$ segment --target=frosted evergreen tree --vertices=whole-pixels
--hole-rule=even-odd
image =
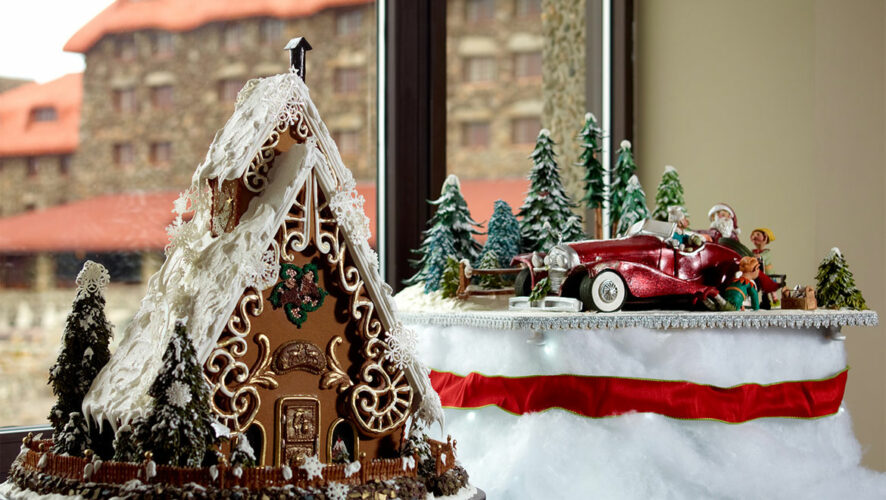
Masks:
[[[619,221],[622,216],[621,207],[623,206],[629,180],[634,174],[636,169],[636,165],[634,161],[631,142],[627,140],[623,140],[620,145],[616,162],[610,176],[610,216],[611,226],[616,233],[619,232],[614,229],[621,226]]]
[[[494,211],[488,224],[487,240],[482,250],[480,259],[481,263],[489,252],[494,252],[499,263],[504,266],[509,266],[512,258],[520,252],[521,242],[520,225],[513,213],[511,207],[504,200],[497,200],[494,204]]]
[[[632,225],[639,221],[649,218],[649,211],[646,204],[646,195],[642,188],[636,175],[634,175],[628,180],[621,206],[619,211],[621,215],[617,230],[618,235],[624,235]]]
[[[595,116],[588,112],[585,116],[585,123],[577,138],[580,141],[582,152],[576,165],[581,167],[585,170],[584,184],[585,194],[582,200],[585,206],[595,212],[595,238],[602,239],[602,207],[605,199],[604,184],[604,178],[605,170],[599,159],[599,155],[602,150],[600,143],[603,134],[597,123]]]
[[[523,249],[527,251],[549,251],[551,241],[574,241],[583,239],[584,235],[581,226],[581,220],[570,210],[575,207],[563,188],[555,158],[554,145],[548,130],[542,129],[539,133],[536,146],[530,157],[534,161],[530,176],[530,187],[519,213]],[[547,221],[552,231],[546,234],[544,226]],[[557,234],[555,239],[551,233]]]
[[[441,296],[445,298],[452,298],[456,297],[459,285],[459,273],[460,261],[451,256],[447,256],[446,262],[440,282]]]
[[[138,457],[138,451],[133,434],[133,426],[139,426],[136,420],[133,425],[125,424],[118,429],[113,443],[114,451],[113,460],[120,462],[139,462],[143,457]]]
[[[62,346],[55,364],[50,368],[49,383],[57,400],[51,411],[49,419],[53,428],[54,452],[80,455],[91,443],[91,436],[82,434],[81,423],[85,424],[82,414],[82,402],[95,377],[110,358],[109,343],[112,336],[112,326],[104,314],[105,300],[103,294],[109,280],[109,274],[103,266],[92,261],[87,261],[76,278],[77,293],[62,336]],[[69,436],[68,432],[76,432],[78,436]]]
[[[829,253],[819,266],[817,276],[816,298],[818,307],[835,309],[846,308],[859,310],[867,308],[866,303],[860,291],[856,287],[853,276],[845,259],[839,249],[835,247]]]
[[[237,438],[233,448],[229,463],[233,466],[255,467],[256,463],[256,459],[254,451],[245,435],[240,434]]]
[[[494,269],[502,267],[495,251],[494,250],[490,250],[484,252],[477,269]],[[503,288],[505,285],[500,275],[496,275],[483,275],[479,276],[479,287],[486,289],[492,289]]]
[[[657,190],[655,199],[656,207],[652,214],[653,219],[661,221],[668,221],[668,209],[673,206],[679,206],[688,217],[685,207],[684,191],[676,169],[669,165],[665,167],[663,176]]]
[[[450,254],[458,260],[465,258],[472,262],[476,262],[479,256],[481,247],[474,239],[474,235],[482,234],[480,224],[473,220],[461,192],[458,178],[454,175],[449,175],[444,183],[439,199],[428,202],[437,206],[436,212],[428,223],[429,229],[422,234],[424,238],[420,248],[413,253],[421,255],[420,259],[412,261],[413,266],[418,268],[418,272],[406,281],[406,285],[413,285],[421,282],[425,282],[425,293],[439,288],[439,281],[446,258]],[[449,252],[444,255],[435,255],[440,252]]]
[[[200,465],[210,447],[216,443],[216,437],[213,429],[208,386],[204,380],[201,365],[198,361],[194,347],[187,333],[183,322],[177,322],[172,336],[163,356],[163,366],[149,390],[149,394],[153,399],[149,413],[134,431],[141,457],[148,451],[153,452],[153,460],[158,464],[195,467]]]
[[[424,254],[420,261],[421,269],[413,277],[406,281],[407,286],[417,283],[424,283],[424,294],[439,290],[448,258],[455,255],[456,251],[447,229],[441,226],[432,228],[426,232],[426,237],[422,247]]]

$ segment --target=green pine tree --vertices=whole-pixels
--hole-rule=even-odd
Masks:
[[[636,169],[636,165],[634,161],[631,143],[627,140],[623,140],[620,145],[616,162],[610,176],[610,220],[614,235],[618,232],[616,228],[621,226],[619,221],[622,216],[621,207],[623,206],[629,180],[635,173]]]
[[[616,233],[620,236],[624,235],[632,225],[639,221],[649,218],[649,212],[646,203],[646,195],[642,188],[636,175],[634,175],[628,180],[621,206],[619,211],[621,215]]]
[[[195,467],[200,465],[210,447],[217,443],[212,423],[209,389],[203,377],[202,368],[183,322],[177,322],[173,334],[163,356],[163,366],[149,390],[149,394],[153,399],[150,411],[134,431],[141,455],[150,450],[153,454],[153,460],[158,464]]]
[[[598,126],[595,116],[591,113],[586,113],[584,126],[577,137],[580,143],[582,152],[576,165],[582,167],[585,173],[584,182],[585,194],[581,201],[586,207],[594,212],[595,227],[594,238],[598,239],[602,238],[602,208],[606,198],[604,176],[606,170],[598,158],[602,150],[600,143],[604,133]]]
[[[139,462],[144,457],[139,457],[133,434],[133,427],[139,425],[137,420],[131,425],[127,424],[123,425],[118,429],[113,443],[114,451],[113,460],[120,462]]]
[[[504,266],[509,266],[512,258],[520,252],[521,242],[520,226],[509,205],[504,200],[497,200],[494,204],[494,211],[489,221],[488,226],[487,240],[482,250],[480,260],[481,264],[486,255],[490,252],[494,252],[499,263]]]
[[[563,188],[555,158],[554,143],[548,130],[544,129],[539,132],[536,146],[530,157],[534,161],[530,176],[530,188],[518,215],[521,220],[520,225],[524,251],[548,251],[552,239],[549,234],[544,234],[544,224],[548,223],[553,232],[557,233],[557,240],[572,241],[583,239],[584,235],[581,226],[581,220],[570,210],[575,207]]]
[[[241,434],[235,438],[235,441],[229,463],[233,466],[254,467],[256,464],[256,459],[254,451],[245,435]]]
[[[817,276],[816,298],[818,307],[835,309],[846,308],[858,310],[867,309],[866,303],[860,291],[856,287],[853,276],[845,259],[839,249],[835,247],[829,253],[819,266]]]
[[[688,216],[685,206],[684,191],[676,169],[671,165],[666,166],[660,183],[657,190],[655,199],[656,207],[652,215],[653,219],[661,221],[668,221],[668,209],[673,206],[678,206],[683,210],[684,214]]]
[[[459,273],[460,261],[451,256],[447,256],[446,263],[440,284],[442,298],[454,298],[456,297],[459,285]]]
[[[48,418],[53,426],[54,452],[78,455],[87,448],[91,448],[91,437],[87,430],[86,435],[80,435],[82,430],[81,421],[85,426],[85,420],[82,415],[82,402],[95,377],[110,358],[109,343],[112,336],[112,326],[105,316],[103,291],[109,280],[108,272],[103,266],[92,261],[86,261],[76,280],[78,288],[71,312],[68,316],[62,340],[62,346],[55,364],[50,368],[49,383],[57,399]],[[69,437],[66,432],[77,432],[77,436]]]
[[[485,275],[479,276],[479,286],[484,289],[496,289],[503,288],[505,285],[500,275],[496,275]],[[484,253],[479,265],[477,269],[494,269],[501,268],[496,252],[494,250],[490,250]]]
[[[412,252],[422,257],[411,262],[414,267],[418,269],[417,273],[403,283],[411,285],[423,282],[427,293],[438,289],[443,267],[447,256],[452,255],[458,260],[465,258],[472,262],[476,262],[481,248],[472,236],[482,234],[480,224],[473,220],[461,192],[458,178],[451,174],[444,183],[440,198],[429,203],[438,207],[428,224],[429,228],[423,234],[424,238],[420,248]],[[442,256],[439,252],[445,252]]]

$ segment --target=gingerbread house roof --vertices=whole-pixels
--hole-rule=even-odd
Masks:
[[[386,332],[400,331],[390,287],[379,277],[377,256],[368,244],[368,223],[352,175],[344,165],[303,81],[293,72],[248,82],[240,93],[233,116],[216,135],[206,157],[193,176],[191,188],[176,203],[176,212],[195,211],[191,222],[178,222],[171,228],[171,243],[165,263],[149,281],[147,292],[136,315],[123,331],[119,345],[106,367],[99,373],[83,403],[84,412],[100,423],[105,420],[114,425],[146,413],[150,405],[149,388],[162,363],[162,356],[176,321],[184,319],[201,361],[208,359],[246,287],[268,288],[265,253],[309,177],[316,179],[318,188],[322,190],[349,251]],[[207,186],[234,180],[261,187],[231,230],[209,233],[206,228],[219,226]],[[440,418],[439,402],[424,369],[411,354],[399,363],[415,394],[412,409],[420,408],[429,420]],[[276,157],[270,172],[253,159],[271,156],[265,141],[289,127],[304,128],[307,141],[295,144],[286,152]]]

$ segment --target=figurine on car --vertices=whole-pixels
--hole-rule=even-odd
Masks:
[[[674,243],[674,247],[681,251],[690,251],[693,249],[701,247],[705,242],[706,238],[699,234],[689,230],[688,229],[690,222],[686,216],[682,207],[678,206],[672,206],[668,208],[668,221],[677,224],[671,239]]]
[[[712,310],[719,311],[743,311],[748,303],[753,310],[758,310],[760,306],[758,291],[755,281],[760,275],[760,262],[754,257],[743,257],[739,264],[740,276],[727,286],[723,293],[703,300],[705,306]]]

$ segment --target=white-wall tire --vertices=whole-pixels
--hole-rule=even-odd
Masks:
[[[606,270],[593,277],[588,276],[583,279],[580,289],[580,297],[586,308],[603,312],[613,312],[621,309],[627,297],[627,289],[624,280],[614,271]]]

